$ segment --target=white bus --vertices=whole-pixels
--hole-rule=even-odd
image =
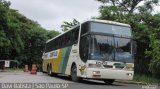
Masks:
[[[51,39],[46,42],[45,52],[44,52],[42,57],[43,61],[43,71],[48,73],[49,75],[56,74],[60,74],[69,75],[73,81],[74,81],[78,82],[79,80],[84,78],[89,79],[104,80],[103,81],[108,84],[112,84],[116,79],[128,80],[132,80],[133,79],[134,71],[134,57],[135,49],[130,25],[111,21],[101,20],[90,20],[85,22],[78,25],[64,33],[59,35],[54,38]]]

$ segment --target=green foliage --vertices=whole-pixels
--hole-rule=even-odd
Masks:
[[[20,14],[17,10],[10,9],[10,2],[4,1],[5,0],[0,0],[0,39],[0,60],[18,60],[20,64],[20,66],[24,66],[26,64],[30,65],[34,63],[39,64],[43,63],[42,62],[41,58],[42,54],[45,44],[46,40],[51,38],[59,34],[59,32],[55,31],[48,31],[42,28],[40,25],[33,21]]]
[[[159,1],[157,0],[108,0],[110,2],[103,2],[107,0],[98,0],[99,1],[105,3],[107,3],[100,7],[100,16],[97,18],[100,19],[116,21],[124,23],[127,23],[131,25],[133,32],[134,39],[137,41],[138,48],[137,49],[137,53],[135,61],[135,69],[136,73],[149,73],[151,72],[155,77],[160,78],[160,76],[157,74],[160,74],[160,38],[158,38],[156,34],[159,33],[160,29],[160,14],[151,14],[153,9],[152,9],[154,5],[158,4]],[[144,4],[140,6],[139,4],[140,2],[144,2]]]
[[[103,3],[104,5],[106,2],[108,7],[112,6],[116,7],[121,8],[121,11],[129,14],[133,13],[135,10],[140,10],[138,11],[146,9],[144,10],[153,10],[153,5],[157,5],[159,1],[157,0],[96,0]],[[144,3],[144,4],[140,6],[139,4],[141,3],[141,4]]]
[[[47,36],[49,39],[50,39],[60,34],[60,32],[56,31],[48,31]]]
[[[134,81],[141,82],[145,84],[160,84],[160,80],[157,79],[149,75],[141,74],[135,74],[133,80]]]
[[[79,24],[79,22],[75,19],[74,18],[72,22],[70,22],[64,21],[62,25],[61,26],[63,32],[64,30],[64,32]]]
[[[150,35],[150,43],[151,41],[150,46],[152,49],[152,50],[146,52],[147,55],[152,57],[152,59],[149,65],[149,70],[152,72],[153,76],[158,77],[156,78],[160,78],[159,73],[160,75],[160,39],[157,39],[157,34],[156,33],[152,33],[154,34]],[[160,30],[159,28],[158,30]]]

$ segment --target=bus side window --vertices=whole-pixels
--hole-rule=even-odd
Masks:
[[[89,48],[89,40],[88,36],[84,36],[86,37],[82,37],[80,41],[80,56],[82,60],[82,61],[86,62],[88,58]]]
[[[81,27],[81,35],[82,35],[88,32],[89,30],[89,23],[85,22],[87,23],[82,24]]]
[[[75,28],[77,29],[72,30],[70,38],[71,37],[71,39],[70,39],[72,44],[76,44],[74,43],[78,40],[79,32],[79,28]]]

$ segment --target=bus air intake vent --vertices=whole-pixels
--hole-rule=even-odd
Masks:
[[[113,68],[113,65],[102,65],[106,68]]]
[[[115,68],[123,69],[125,66],[125,64],[123,63],[114,63]]]

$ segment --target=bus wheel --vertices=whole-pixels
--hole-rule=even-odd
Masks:
[[[107,79],[103,81],[106,83],[104,84],[108,84],[110,85],[116,80],[112,79]]]
[[[77,82],[79,82],[80,79],[77,75],[77,69],[76,65],[73,65],[71,69],[71,77],[72,81]]]
[[[48,66],[47,71],[48,69],[48,75],[52,76],[50,75],[52,75],[52,70],[51,66],[52,65]]]

